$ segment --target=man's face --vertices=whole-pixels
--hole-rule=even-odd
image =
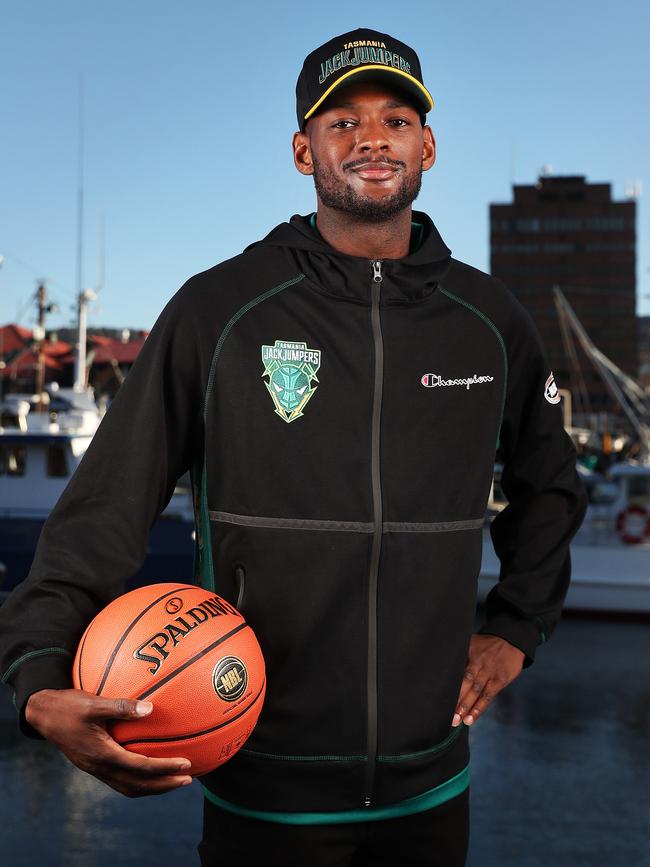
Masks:
[[[435,160],[435,143],[430,127],[423,128],[418,111],[399,91],[377,83],[362,83],[349,86],[333,94],[319,113],[308,121],[305,133],[296,133],[294,137],[294,157],[297,169],[304,174],[313,174],[319,200],[325,206],[370,222],[385,221],[409,206],[419,194],[422,171],[431,167]]]

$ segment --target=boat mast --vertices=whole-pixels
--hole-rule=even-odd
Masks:
[[[75,371],[73,389],[78,392],[86,392],[86,379],[87,306],[90,301],[95,299],[96,295],[91,289],[82,290],[83,246],[83,208],[84,198],[83,191],[84,121],[83,110],[84,106],[83,79],[83,74],[79,76],[79,118],[78,141],[78,188],[77,211],[77,272],[76,276],[77,294],[77,339],[75,347]]]
[[[593,344],[566,297],[558,285],[553,285],[553,291],[556,308],[561,321],[564,317],[578,339],[582,347],[601,377],[606,386],[627,417],[639,437],[641,449],[645,456],[650,455],[650,425],[645,421],[650,416],[650,412],[645,405],[643,392],[635,381],[622,371]]]

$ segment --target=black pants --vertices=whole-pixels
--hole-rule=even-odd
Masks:
[[[469,787],[459,795],[430,810],[400,818],[344,824],[298,826],[245,818],[221,809],[205,798],[204,805],[203,839],[198,847],[202,867],[321,867],[465,867],[469,839]]]

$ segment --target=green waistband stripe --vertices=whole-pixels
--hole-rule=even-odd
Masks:
[[[469,764],[458,774],[447,781],[421,794],[404,800],[396,804],[383,807],[334,812],[276,812],[252,810],[229,802],[212,793],[205,785],[201,784],[205,797],[218,807],[241,816],[267,821],[296,825],[329,824],[339,824],[397,818],[431,809],[460,794],[470,785]]]

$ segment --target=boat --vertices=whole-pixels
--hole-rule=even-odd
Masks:
[[[650,614],[650,464],[629,461],[613,464],[606,473],[596,473],[578,465],[578,469],[587,490],[589,501],[585,518],[570,546],[572,570],[571,580],[564,606],[565,610],[635,614]],[[491,522],[507,503],[500,486],[501,465],[496,465],[493,484],[484,526],[481,570],[478,583],[478,600],[482,603],[499,578],[500,562],[493,546],[489,530]]]
[[[574,337],[596,370],[627,422],[630,433],[622,437],[619,452],[613,448],[611,433],[605,429],[602,433],[602,449],[597,456],[601,471],[590,468],[580,458],[591,440],[598,440],[597,431],[573,426],[571,391],[561,388],[565,428],[578,447],[578,469],[588,494],[586,517],[570,545],[571,579],[564,606],[566,610],[640,615],[650,613],[650,396],[641,386],[595,346],[560,287],[555,285],[553,291],[566,357],[572,361],[572,369],[577,375],[578,363]],[[500,562],[492,544],[489,524],[508,503],[499,484],[503,466],[496,462],[483,533],[482,561],[478,585],[478,599],[482,603],[499,578]]]
[[[57,388],[53,383],[47,391],[49,398],[40,412],[34,395],[8,394],[0,404],[0,559],[5,568],[4,573],[0,570],[0,595],[3,599],[28,574],[42,526],[81,460],[103,416],[89,389]],[[192,582],[194,521],[190,480],[187,473],[178,482],[168,505],[151,529],[144,564],[135,575],[126,577],[125,590],[148,583],[168,581]]]

